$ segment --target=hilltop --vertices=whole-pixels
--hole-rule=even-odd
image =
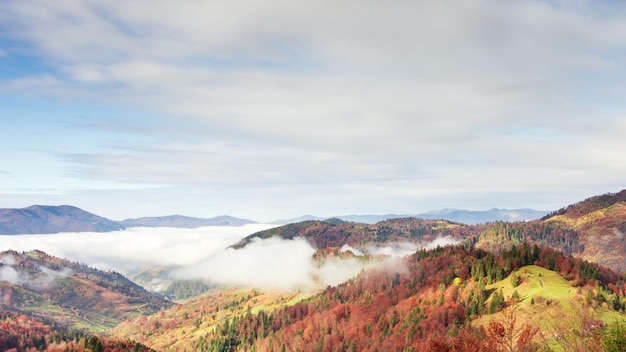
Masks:
[[[374,224],[353,223],[335,219],[330,219],[325,221],[311,220],[282,226],[251,234],[232,247],[241,248],[256,238],[263,239],[277,236],[284,239],[292,239],[296,237],[306,238],[316,249],[322,249],[334,247],[339,248],[345,245],[361,250],[371,246],[376,246],[401,243],[426,244],[442,237],[446,238],[451,242],[459,242],[477,232],[482,227],[464,225],[443,220],[427,220],[415,218],[399,218],[382,221]]]
[[[0,209],[0,234],[43,234],[63,232],[103,232],[121,230],[124,226],[116,222],[85,211],[76,207],[67,205],[55,206],[34,205],[29,207],[18,209]]]

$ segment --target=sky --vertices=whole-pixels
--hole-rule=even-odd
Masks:
[[[113,219],[174,214],[209,217],[225,214],[264,222],[306,214],[323,215],[413,213],[444,208],[482,210],[496,207],[553,210],[591,196],[626,189],[626,5],[619,1],[487,1],[327,0],[305,1],[174,1],[3,0],[0,9],[0,207],[15,208],[38,204],[70,204]]]

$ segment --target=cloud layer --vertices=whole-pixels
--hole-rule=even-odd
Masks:
[[[81,262],[105,270],[113,270],[126,274],[141,268],[156,266],[176,267],[167,279],[200,279],[215,284],[285,290],[300,289],[305,290],[323,288],[329,285],[337,285],[356,275],[365,268],[387,262],[379,257],[373,260],[353,257],[342,258],[332,257],[316,260],[312,255],[317,251],[304,239],[285,240],[278,238],[256,239],[241,249],[236,250],[228,247],[247,235],[272,226],[255,224],[238,227],[208,227],[197,229],[151,228],[133,228],[129,230],[105,233],[70,233],[47,235],[22,235],[0,236],[0,251],[11,249],[19,251],[38,249],[55,256]],[[397,258],[410,254],[423,247],[427,248],[451,243],[449,239],[441,238],[434,242],[421,244],[400,243],[382,247],[371,246],[365,249],[364,253],[391,258]],[[34,278],[23,278],[14,268],[15,263],[10,256],[2,256],[0,260],[0,280],[13,283],[34,282]],[[55,272],[42,268],[41,277],[35,278],[40,284],[48,284],[66,272]],[[350,250],[359,257],[364,254],[347,246],[341,250]],[[389,265],[397,270],[399,263],[392,260]]]
[[[242,249],[236,250],[228,247],[251,233],[271,227],[270,225],[248,225],[241,227],[209,227],[197,229],[153,228],[134,228],[123,231],[104,233],[68,233],[49,235],[24,235],[0,236],[0,251],[11,249],[19,251],[38,249],[55,256],[85,263],[103,270],[113,270],[123,273],[129,273],[137,269],[152,266],[167,266],[178,267],[168,279],[201,279],[216,284],[274,289],[308,289],[338,284],[357,274],[365,266],[362,261],[355,259],[342,260],[331,259],[318,266],[313,259],[314,249],[305,239],[284,240],[277,238],[254,241]],[[0,280],[16,284],[28,281],[15,270],[10,256],[0,257]],[[58,274],[42,268],[42,275],[52,279]]]
[[[591,195],[623,188],[625,139],[624,64],[626,30],[624,5],[614,1],[390,1],[319,1],[297,4],[281,0],[258,2],[136,1],[122,5],[107,1],[24,2],[11,0],[0,3],[0,21],[5,40],[0,43],[0,59],[15,73],[0,82],[0,95],[63,103],[50,106],[64,118],[27,111],[28,117],[62,132],[45,137],[45,143],[32,136],[44,135],[32,123],[16,132],[25,135],[8,146],[22,157],[37,161],[45,155],[47,181],[31,175],[32,167],[11,166],[6,199],[28,201],[26,194],[43,190],[68,198],[113,217],[179,212],[197,216],[200,210],[269,220],[312,212],[320,214],[411,212],[447,207],[515,207],[556,208]],[[41,151],[23,150],[41,143]],[[140,205],[122,206],[130,199]],[[23,108],[12,110],[24,116]]]

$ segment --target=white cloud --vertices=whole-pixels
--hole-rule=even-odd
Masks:
[[[299,239],[287,241],[276,238],[271,238],[264,240],[256,240],[240,250],[229,249],[220,252],[215,255],[181,270],[177,275],[182,278],[199,279],[207,279],[213,282],[230,285],[241,285],[277,289],[309,288],[312,282],[310,272],[313,267],[312,256],[315,251],[305,240]]]
[[[22,281],[18,272],[13,267],[9,266],[1,266],[0,269],[0,281],[4,281],[14,285],[19,285]]]
[[[314,249],[305,239],[284,240],[277,238],[256,240],[239,250],[228,248],[246,235],[272,226],[269,225],[247,225],[242,227],[211,227],[196,229],[152,228],[134,228],[123,231],[104,233],[69,233],[49,235],[26,235],[0,236],[0,250],[11,249],[21,251],[38,249],[55,256],[80,262],[106,270],[115,270],[123,274],[147,265],[162,265],[179,267],[170,279],[182,278],[206,280],[217,284],[275,289],[312,289],[340,283],[359,273],[364,266],[362,261],[354,259],[329,259],[320,265],[313,260]],[[13,267],[10,256],[3,256],[0,279],[12,283],[27,282],[40,285],[49,284],[66,273],[53,271],[42,268],[42,276],[25,281]]]
[[[52,5],[45,1],[4,1],[0,6],[0,20],[9,37],[24,44],[27,53],[45,61],[47,73],[26,74],[0,83],[0,92],[58,98],[68,101],[129,109],[151,117],[142,131],[95,138],[93,150],[71,146],[63,149],[63,167],[69,169],[72,177],[110,184],[149,182],[172,187],[173,198],[193,197],[197,193],[244,194],[246,215],[276,207],[273,217],[284,217],[277,208],[289,208],[293,202],[284,193],[299,199],[318,194],[321,199],[309,197],[300,212],[366,212],[411,211],[480,204],[482,208],[507,206],[509,201],[544,208],[623,186],[620,177],[626,170],[618,154],[625,149],[623,59],[626,40],[625,8],[616,2],[472,1],[404,2],[320,1],[301,3],[277,0],[261,2],[138,1],[122,5],[106,1],[68,1]],[[198,201],[180,206],[190,211],[213,205]],[[96,135],[107,127],[90,127],[72,133]],[[105,205],[114,212],[112,204],[129,203],[121,196]],[[141,191],[126,193],[139,203]],[[534,204],[527,199],[530,192],[541,198]],[[460,195],[455,203],[448,194]]]
[[[153,228],[134,228],[122,231],[105,233],[68,233],[48,235],[22,235],[0,236],[0,251],[11,249],[19,251],[38,249],[55,256],[80,262],[105,270],[115,270],[124,274],[136,269],[154,265],[177,267],[168,279],[201,279],[215,284],[285,290],[299,289],[304,290],[318,289],[342,283],[358,274],[365,268],[376,266],[398,270],[400,261],[375,259],[370,262],[357,258],[330,257],[319,260],[312,257],[316,250],[304,239],[283,240],[277,237],[266,239],[256,239],[244,247],[236,250],[228,247],[247,235],[272,226],[256,224],[239,227],[210,227],[195,229]],[[50,285],[58,278],[70,274],[65,271],[58,272],[41,267],[39,276],[23,279],[13,267],[15,263],[9,255],[0,258],[0,279],[14,283],[27,281],[31,285]],[[442,238],[431,243],[417,244],[403,243],[367,248],[365,253],[399,258],[412,253],[420,247],[431,248],[438,244],[443,245],[451,243],[450,239]],[[351,249],[356,255],[362,255],[360,251]]]
[[[142,265],[155,264],[179,266],[192,264],[208,256],[215,255],[247,235],[272,226],[258,224],[239,227],[208,227],[196,229],[156,228],[132,228],[122,231],[99,233],[84,232],[80,233],[63,233],[51,235],[32,235],[0,236],[0,250],[8,250],[27,251],[37,249],[55,256],[89,264],[100,269],[109,270],[116,270],[123,273]]]

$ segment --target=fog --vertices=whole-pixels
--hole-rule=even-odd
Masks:
[[[250,234],[276,226],[274,225],[253,224],[240,227],[207,227],[195,229],[161,228],[132,228],[122,231],[102,233],[66,233],[39,235],[22,235],[0,236],[0,251],[10,250],[25,251],[37,249],[57,257],[65,258],[104,270],[112,270],[125,274],[150,265],[178,267],[169,279],[202,279],[216,284],[255,287],[271,289],[313,289],[341,283],[358,273],[364,265],[357,259],[325,261],[323,265],[317,265],[312,257],[316,250],[305,239],[283,240],[279,238],[256,239],[243,248],[236,250],[228,247]],[[11,265],[5,265],[0,268],[0,280],[18,284],[24,281]],[[5,256],[4,261],[12,260],[9,256]]]
[[[54,256],[84,263],[102,270],[112,270],[126,274],[143,267],[154,265],[174,267],[168,279],[201,279],[215,284],[285,290],[297,289],[311,290],[341,283],[361,272],[369,263],[361,258],[331,258],[320,261],[312,259],[316,249],[304,239],[283,240],[279,238],[255,239],[243,248],[236,250],[228,247],[250,234],[273,227],[273,225],[254,224],[240,227],[207,227],[195,229],[161,228],[132,228],[122,231],[103,233],[65,233],[49,235],[24,235],[0,236],[0,250],[27,251],[37,249]],[[433,244],[398,243],[385,246],[371,246],[361,251],[348,246],[343,246],[342,251],[350,251],[358,257],[366,254],[399,257],[415,252],[418,248],[450,243],[449,239],[444,238]],[[0,280],[16,283],[24,281],[11,265],[9,256],[5,256],[0,262],[4,264],[0,269]],[[42,272],[45,277],[54,278],[55,273]]]
[[[23,270],[16,269],[16,261],[12,254],[6,254],[1,256],[0,257],[0,281],[4,281],[14,285],[24,285],[36,289],[48,288],[55,283],[53,282],[57,279],[66,277],[71,274],[71,269],[65,268],[59,271],[50,269],[44,266],[37,267],[34,273],[32,272],[28,273]]]

